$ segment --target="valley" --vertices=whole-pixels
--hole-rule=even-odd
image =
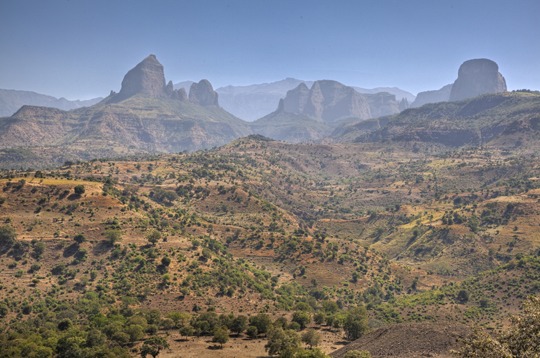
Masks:
[[[118,355],[140,350],[143,336],[165,337],[173,348],[179,345],[170,338],[179,332],[184,336],[212,337],[212,329],[200,325],[200,319],[228,326],[232,338],[218,354],[233,354],[249,336],[245,325],[237,339],[225,315],[242,316],[256,327],[261,316],[304,334],[303,324],[315,329],[322,339],[321,349],[328,354],[337,349],[347,332],[347,320],[358,305],[367,308],[362,326],[371,330],[402,322],[431,322],[443,326],[455,321],[465,325],[479,324],[495,332],[508,326],[508,315],[518,313],[524,299],[539,292],[539,232],[540,168],[535,147],[503,149],[494,146],[450,148],[396,141],[381,143],[289,144],[258,136],[247,136],[215,149],[200,152],[72,163],[50,170],[7,170],[2,173],[0,219],[2,223],[1,274],[2,323],[13,327],[1,339],[15,349],[31,336],[39,319],[55,322],[39,334],[62,340],[73,334],[87,342],[90,334],[99,334],[101,344],[76,346],[83,351],[105,349]],[[267,341],[264,326],[245,344],[259,357]],[[198,342],[192,356],[215,356],[210,344]],[[47,341],[38,341],[34,351],[51,346]],[[70,321],[68,330],[58,329],[65,320]],[[165,348],[160,356],[173,356]]]

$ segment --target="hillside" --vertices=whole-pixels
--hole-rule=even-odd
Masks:
[[[343,339],[346,317],[354,317],[357,304],[367,306],[367,325],[372,329],[396,322],[430,321],[443,326],[448,319],[466,324],[477,322],[497,330],[528,294],[539,294],[537,260],[534,256],[540,247],[537,229],[540,168],[534,156],[522,156],[519,150],[478,149],[435,152],[431,147],[413,148],[412,144],[288,144],[253,135],[212,150],[118,161],[96,160],[47,171],[3,171],[0,213],[2,240],[0,264],[3,325],[20,320],[21,332],[32,332],[32,324],[44,313],[57,325],[67,318],[57,307],[68,307],[71,328],[65,331],[49,328],[58,337],[96,329],[109,349],[140,348],[142,337],[180,333],[194,337],[193,356],[211,356],[215,353],[200,339],[213,333],[197,323],[215,311],[214,326],[219,314],[250,315],[254,325],[259,314],[268,314],[272,321],[281,317],[290,323],[305,322],[321,334],[323,351],[332,352]],[[224,354],[240,354],[246,328],[223,349]],[[247,341],[254,355],[260,354],[267,338],[260,330],[257,340]],[[82,302],[92,302],[95,311],[83,310]],[[169,322],[187,313],[189,319],[180,323]],[[234,327],[222,317],[219,322]]]
[[[540,96],[533,92],[513,92],[511,93],[485,95],[458,102],[445,102],[425,105],[419,108],[408,109],[397,115],[369,122],[374,124],[366,129],[366,123],[361,122],[340,128],[333,135],[340,140],[358,142],[389,141],[414,143],[414,142],[453,147],[470,146],[517,147],[525,148],[538,142],[538,114],[540,110]]]

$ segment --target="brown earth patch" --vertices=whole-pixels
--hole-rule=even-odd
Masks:
[[[452,357],[450,351],[458,348],[460,339],[466,337],[469,331],[467,327],[463,325],[452,323],[445,324],[425,323],[407,323],[383,327],[376,330],[365,335],[359,339],[332,353],[331,356],[335,358],[342,358],[348,351],[355,350],[368,350],[374,358],[381,357],[408,358],[427,357],[447,358]]]

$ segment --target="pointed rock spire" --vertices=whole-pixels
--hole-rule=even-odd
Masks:
[[[151,54],[138,64],[126,74],[123,80],[121,89],[118,95],[122,100],[138,94],[150,97],[162,97],[166,95],[165,86],[165,80],[163,67],[157,59],[155,55]]]

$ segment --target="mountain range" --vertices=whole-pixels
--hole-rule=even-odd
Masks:
[[[184,89],[174,90],[171,82],[165,84],[163,67],[154,55],[150,55],[126,74],[119,93],[113,92],[100,102],[92,106],[69,111],[65,111],[53,108],[33,106],[24,106],[12,116],[0,120],[0,148],[4,149],[4,160],[41,166],[47,163],[61,163],[68,160],[90,159],[101,157],[115,157],[133,154],[172,152],[201,149],[225,144],[233,139],[250,134],[251,130],[248,124],[225,111],[217,105],[217,95],[208,81],[193,83],[188,97]]]
[[[57,165],[65,161],[84,160],[106,157],[191,151],[223,145],[237,138],[252,134],[258,134],[274,139],[292,142],[316,141],[324,139],[342,141],[406,140],[439,142],[445,145],[480,145],[514,128],[532,128],[536,128],[536,119],[530,116],[537,110],[537,97],[534,93],[476,97],[487,93],[503,93],[507,88],[495,62],[484,59],[466,61],[460,68],[456,82],[440,91],[418,96],[414,103],[436,97],[443,100],[460,99],[466,102],[445,102],[407,110],[408,101],[406,96],[399,101],[394,94],[383,92],[372,94],[360,94],[355,88],[330,80],[315,81],[307,84],[301,80],[289,79],[263,86],[268,94],[274,90],[274,95],[296,83],[279,101],[273,112],[251,123],[242,120],[220,107],[221,97],[208,80],[176,84],[165,80],[163,67],[154,55],[150,55],[125,74],[119,93],[111,91],[110,95],[93,105],[68,111],[40,106],[22,106],[13,116],[0,119],[0,160],[5,167]],[[260,90],[262,85],[253,85],[252,91]],[[238,94],[250,92],[245,88],[240,88]],[[228,86],[228,92],[234,94],[236,89]],[[471,101],[465,98],[477,98]]]
[[[68,111],[49,107],[23,106],[13,116],[0,118],[0,167],[17,170],[0,170],[0,357],[148,356],[229,357],[295,356],[340,357],[449,357],[451,349],[463,352],[476,343],[483,351],[475,356],[512,356],[490,351],[513,344],[518,356],[531,356],[516,350],[522,346],[535,354],[540,302],[540,242],[538,238],[540,187],[540,91],[505,91],[505,80],[490,60],[465,61],[441,102],[410,108],[391,93],[362,94],[351,87],[330,79],[298,84],[285,93],[271,113],[253,122],[245,122],[220,107],[220,96],[209,81],[188,82],[176,87],[165,79],[164,68],[152,54],[126,73],[119,92],[112,92],[97,104]],[[510,319],[531,295],[521,318]],[[473,326],[480,327],[480,339],[468,337]],[[501,328],[507,332],[490,337]]]
[[[279,103],[280,99],[284,98],[288,91],[294,89],[303,82],[308,88],[313,85],[314,81],[306,81],[293,78],[287,78],[283,80],[269,83],[258,84],[243,86],[229,86],[217,88],[216,91],[220,97],[220,105],[228,111],[238,117],[248,121],[253,121],[263,117],[274,111]],[[412,103],[416,97],[412,94],[396,87],[381,87],[370,89],[352,86],[358,93],[372,95],[383,93],[394,95],[396,100],[399,102],[406,98],[408,103]],[[179,88],[186,85],[189,85],[189,81],[176,84],[174,88]]]

